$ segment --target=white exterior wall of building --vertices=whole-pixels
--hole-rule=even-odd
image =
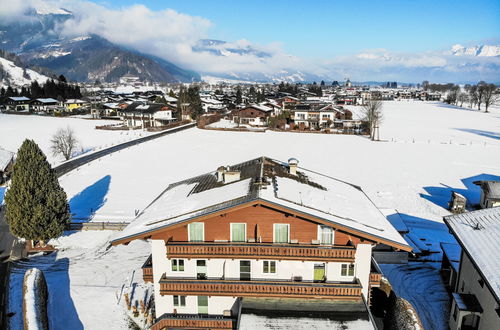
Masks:
[[[169,261],[166,257],[166,248],[164,240],[152,240],[151,246],[152,248],[153,277],[154,289],[155,300],[156,316],[158,317],[165,313],[171,313],[173,304],[172,302],[172,298],[167,296],[160,296],[160,286],[159,282],[162,276],[166,269],[170,269],[169,265]]]
[[[485,282],[482,288],[478,281],[482,278],[466,254],[462,252],[459,276],[457,282],[457,286],[454,291],[458,293],[474,294],[482,308],[483,312],[480,316],[480,318],[478,330],[497,329],[500,321],[500,318],[494,309],[499,308],[499,306]],[[464,316],[470,314],[470,312],[459,312],[456,321],[453,316],[455,307],[455,303],[452,299],[452,303],[449,322],[450,329],[460,329],[462,318]]]
[[[371,244],[361,244],[361,243],[357,245],[355,256],[355,272],[358,279],[362,287],[362,293],[368,302],[369,285],[369,281],[371,266],[372,247]]]

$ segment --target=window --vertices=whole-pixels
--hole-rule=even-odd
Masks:
[[[263,273],[268,274],[275,274],[276,272],[276,261],[263,261]]]
[[[289,224],[274,224],[274,242],[277,243],[288,243],[289,241]]]
[[[184,260],[182,259],[172,259],[171,261],[172,271],[184,271]]]
[[[341,276],[354,276],[354,264],[342,264],[341,267]]]
[[[185,307],[186,305],[186,296],[182,296],[174,295],[173,298],[173,303],[174,307]]]
[[[320,235],[319,239],[322,245],[332,245],[334,241],[334,229],[328,226],[320,226],[319,231],[319,235]]]
[[[231,241],[234,242],[246,242],[246,224],[244,223],[232,223],[230,224],[231,230]]]
[[[195,223],[191,223],[188,225],[188,229],[189,241],[196,242],[200,242],[204,241],[204,223],[198,222],[193,222]]]
[[[208,314],[208,296],[199,296],[197,297],[198,303],[198,313],[201,314]]]

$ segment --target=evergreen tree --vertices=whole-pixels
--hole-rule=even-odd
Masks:
[[[171,88],[168,94],[169,97],[176,98],[176,96],[173,90]]]
[[[236,99],[235,101],[237,105],[241,104],[242,102],[242,93],[240,88],[239,85],[236,91]]]
[[[11,232],[16,236],[31,240],[47,240],[58,237],[62,234],[70,216],[66,193],[60,186],[55,172],[51,167],[42,151],[33,140],[25,140],[19,150],[14,168],[10,189],[8,189],[5,196],[6,212],[6,220],[10,227]]]
[[[64,75],[61,74],[58,78],[58,80],[62,83],[67,83],[67,80]]]

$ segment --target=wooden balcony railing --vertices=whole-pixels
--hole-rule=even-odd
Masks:
[[[354,261],[356,251],[354,247],[338,246],[331,247],[314,245],[277,244],[255,243],[212,243],[206,242],[196,243],[167,243],[167,258],[241,258],[260,259],[269,258],[281,260],[300,260],[323,261],[343,261],[350,262]]]
[[[152,259],[152,255],[150,255],[142,267],[143,274],[143,278],[144,282],[153,282],[153,272]]]
[[[330,299],[347,300],[361,300],[361,285],[358,283],[323,283],[305,282],[256,280],[250,281],[226,280],[200,280],[171,278],[164,275],[160,281],[160,295],[195,295],[218,296],[257,297],[277,297],[300,298]]]
[[[370,286],[373,287],[380,287],[380,283],[382,275],[383,274],[377,273],[370,273],[370,279],[369,277]]]
[[[172,328],[177,329],[234,329],[236,324],[236,320],[229,318],[210,316],[199,316],[195,314],[191,315],[181,314],[165,314],[160,318],[158,319],[156,323],[152,325],[151,330],[159,330],[167,328],[170,329]]]

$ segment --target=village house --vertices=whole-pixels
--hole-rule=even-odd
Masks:
[[[332,104],[318,104],[304,103],[296,106],[296,109],[292,113],[292,119],[295,124],[309,129],[333,128],[335,126],[339,128],[343,128],[343,121],[352,119],[352,113],[348,110]]]
[[[88,102],[84,100],[76,99],[68,99],[64,101],[62,101],[60,105],[65,108],[65,110],[70,112],[76,109],[79,109],[89,104],[88,103]]]
[[[136,239],[151,239],[152,254],[143,267],[143,279],[154,283],[156,321],[151,329],[241,329],[277,326],[285,319],[305,329],[312,323],[317,328],[331,327],[331,320],[342,320],[348,328],[354,320],[371,327],[368,309],[372,289],[380,286],[381,274],[372,256],[372,250],[380,245],[403,251],[412,251],[407,243],[359,187],[300,167],[297,160],[292,158],[286,163],[265,157],[261,157],[231,166],[221,166],[215,171],[169,185],[124,231],[112,241],[112,245],[125,244]],[[275,320],[276,313],[284,317]]]
[[[481,187],[480,206],[481,208],[485,208],[500,207],[500,181],[476,181],[473,183]]]
[[[460,260],[455,284],[452,288],[452,300],[449,321],[450,330],[484,330],[497,329],[500,322],[500,257],[500,208],[490,208],[481,210],[443,217],[444,221],[453,235],[457,240],[461,248]]]
[[[52,98],[38,98],[34,100],[32,100],[30,105],[31,111],[36,112],[41,112],[50,113],[58,109],[59,103],[58,101]]]
[[[11,152],[4,149],[0,148],[0,184],[1,184],[6,181],[9,177],[13,169],[14,161],[14,156],[15,156],[14,152]]]
[[[246,124],[252,126],[259,126],[257,127],[267,126],[269,116],[273,113],[273,108],[255,104],[239,109],[233,110],[232,115],[233,113],[233,122],[240,124]]]
[[[119,110],[118,114],[123,121],[124,125],[128,127],[135,128],[140,127],[144,128],[164,126],[176,120],[173,116],[171,108],[162,104],[154,103],[144,104],[139,102],[135,102]]]
[[[27,97],[23,96],[18,96],[20,97],[8,97],[4,100],[3,104],[5,108],[6,111],[29,111],[30,109],[30,105],[31,99]]]

